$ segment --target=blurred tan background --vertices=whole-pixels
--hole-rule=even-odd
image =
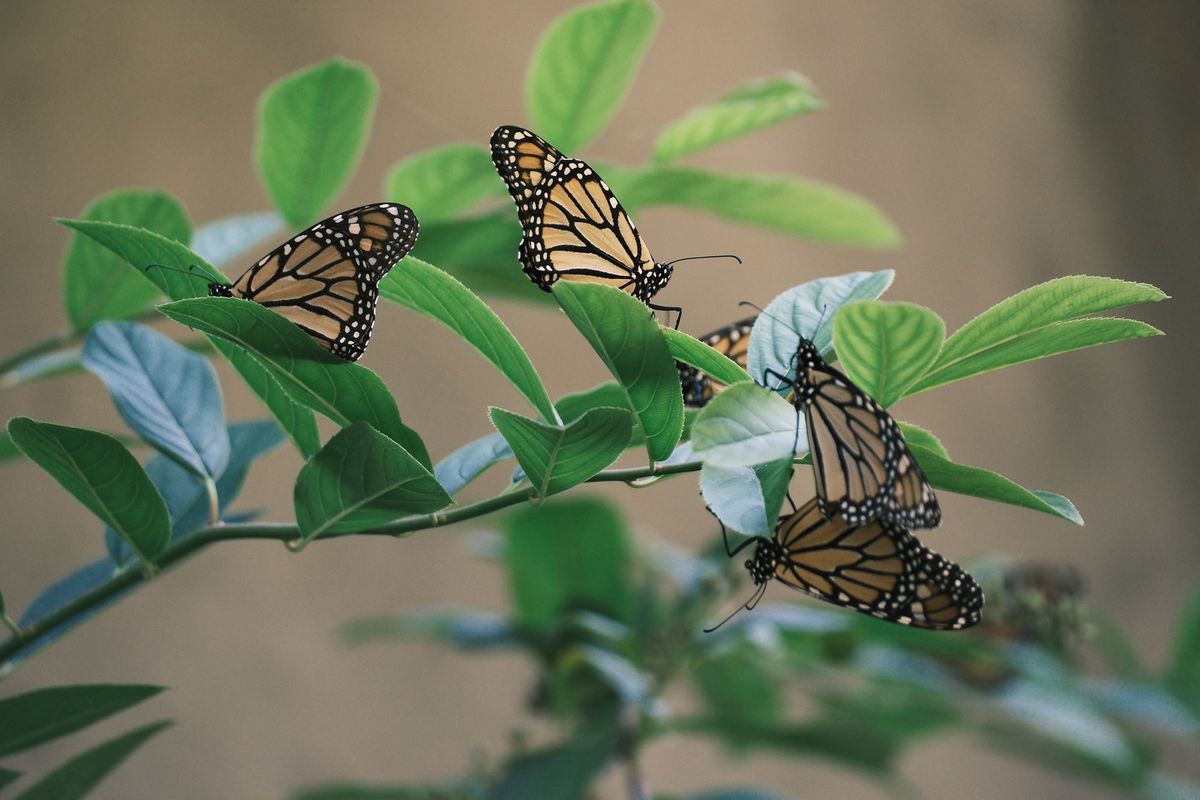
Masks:
[[[734,171],[782,171],[834,182],[878,202],[907,237],[899,251],[869,252],[812,245],[674,210],[652,210],[637,220],[659,258],[736,251],[746,262],[735,274],[715,262],[682,265],[662,299],[686,307],[685,328],[696,335],[736,317],[740,298],[764,303],[780,290],[810,278],[858,269],[897,269],[889,297],[928,304],[955,327],[1011,293],[1054,276],[1087,273],[1153,282],[1178,299],[1131,311],[1169,336],[1078,353],[954,385],[903,404],[901,417],[936,430],[956,458],[1071,497],[1089,522],[1085,528],[1019,509],[943,494],[946,522],[933,545],[956,561],[988,553],[1069,561],[1084,571],[1094,598],[1132,637],[1149,664],[1159,665],[1198,570],[1195,369],[1197,275],[1199,11],[1184,0],[1152,4],[729,2],[665,0],[665,18],[625,107],[588,155],[616,161],[641,161],[666,122],[748,80],[793,67],[811,77],[829,109],[694,157],[694,163]],[[357,176],[336,207],[379,200],[384,171],[406,154],[452,140],[484,141],[497,123],[522,122],[525,62],[544,23],[570,4],[546,0],[519,4],[465,3],[6,3],[0,13],[2,310],[0,332],[6,353],[64,328],[58,274],[68,236],[51,218],[77,215],[95,195],[124,185],[163,188],[184,201],[195,223],[268,206],[251,161],[255,100],[264,87],[286,73],[336,54],[368,63],[382,85],[374,131]],[[103,784],[97,798],[280,798],[297,787],[328,779],[432,780],[462,771],[477,747],[499,754],[521,710],[532,670],[518,656],[464,657],[419,644],[347,651],[333,638],[336,625],[356,615],[437,606],[504,608],[504,588],[496,571],[465,556],[462,527],[397,541],[365,539],[313,546],[298,557],[271,543],[229,543],[211,549],[103,614],[3,681],[1,694],[67,682],[149,682],[172,687],[145,708],[102,725],[95,735],[112,736],[141,719],[173,717],[178,723]],[[396,307],[385,307],[365,361],[395,389],[406,421],[422,433],[436,459],[488,429],[486,406],[525,407],[484,362],[443,330]],[[0,466],[0,586],[18,612],[44,585],[103,553],[100,526],[34,466]],[[879,797],[879,789],[822,763],[726,758],[714,747],[681,740],[655,743],[646,754],[646,773],[657,792],[749,783],[799,797]],[[903,765],[903,774],[930,797],[1094,797],[1097,789],[986,752],[967,740],[923,744]],[[554,395],[603,381],[602,367],[557,314],[503,301],[494,305],[529,350]],[[606,488],[641,532],[694,548],[713,532],[691,478],[646,491]],[[3,391],[0,412],[119,430],[121,426],[99,382],[84,374]],[[240,506],[262,506],[270,519],[291,519],[291,482],[300,458],[285,446],[255,468]],[[231,419],[263,416],[250,393],[220,368]],[[83,747],[78,736],[11,764],[40,773]],[[1169,766],[1196,775],[1196,759],[1176,752]],[[621,796],[612,780],[602,796]]]

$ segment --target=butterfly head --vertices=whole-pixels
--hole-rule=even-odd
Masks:
[[[223,284],[214,282],[209,284],[209,295],[215,297],[233,297],[232,290],[233,288],[232,284]]]
[[[647,303],[656,294],[668,283],[673,273],[674,268],[672,264],[664,262],[660,262],[645,270],[640,278],[633,294],[635,298]]]

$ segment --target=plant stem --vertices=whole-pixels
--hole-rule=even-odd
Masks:
[[[0,376],[3,376],[19,367],[25,363],[38,357],[78,341],[80,335],[70,332],[63,332],[34,343],[0,360]]]
[[[127,589],[147,580],[209,545],[222,541],[243,540],[277,540],[286,544],[301,539],[301,533],[297,525],[284,523],[247,523],[243,524],[218,524],[199,529],[172,542],[144,565],[139,562],[131,563],[106,582],[14,633],[12,637],[0,644],[0,668],[13,656],[47,636],[57,628],[95,609]],[[331,533],[318,536],[316,542],[347,536],[402,536],[415,532],[449,525],[481,516],[534,499],[538,495],[531,487],[458,507],[429,514],[407,516],[368,530],[349,533]],[[613,470],[599,473],[588,482],[623,481],[698,470],[700,464],[690,464]]]

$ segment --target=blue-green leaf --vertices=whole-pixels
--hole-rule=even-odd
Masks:
[[[259,102],[255,155],[260,174],[275,206],[292,227],[301,229],[312,223],[341,190],[350,177],[366,143],[378,93],[376,81],[369,69],[363,65],[336,58],[294,73],[279,80],[265,91]]]
[[[164,687],[148,685],[93,684],[60,686],[36,690],[0,700],[0,756],[5,756],[35,747],[57,738],[71,734],[158,694]]]
[[[498,462],[513,457],[511,448],[499,433],[492,433],[463,445],[440,461],[434,466],[434,475],[438,482],[450,496],[454,496],[489,467]]]
[[[84,797],[138,748],[155,735],[172,724],[168,720],[144,726],[94,747],[75,757],[51,772],[19,795],[13,800],[79,800]]]
[[[691,110],[686,116],[670,124],[660,135],[654,147],[653,157],[659,161],[668,161],[753,132],[785,120],[821,109],[823,105],[809,80],[796,72],[787,71],[771,77],[747,84],[711,103]]]
[[[234,258],[245,254],[252,246],[264,243],[268,238],[281,239],[287,234],[284,220],[273,211],[228,216],[212,221],[198,227],[193,234],[190,247],[195,253],[210,264],[221,267],[232,262]],[[249,258],[244,265],[248,268],[256,259]]]
[[[139,279],[122,265],[117,257],[87,238],[74,234],[66,259],[63,288],[68,316],[75,331],[86,330],[99,320],[127,318],[147,310],[158,295],[153,286]],[[182,205],[168,194],[159,191],[121,190],[99,197],[83,213],[83,220],[102,221],[135,226],[154,231],[171,240],[185,242],[191,237],[191,227]]]
[[[105,557],[77,569],[43,589],[34,599],[21,616],[18,624],[23,628],[34,624],[92,590],[97,588],[113,577],[116,570],[109,558]],[[116,595],[61,624],[36,640],[25,645],[0,666],[0,676],[12,669],[119,599],[125,592]]]
[[[465,651],[480,651],[510,647],[520,642],[518,633],[510,622],[502,616],[493,613],[444,610],[435,610],[393,615],[388,615],[355,619],[341,626],[338,636],[349,646],[359,646],[371,643],[401,641],[417,639],[446,644]]]
[[[792,457],[793,452],[804,452],[808,448],[802,417],[798,417],[792,405],[774,393],[752,383],[742,383],[731,387],[714,397],[699,413],[692,427],[691,440],[695,455],[703,462],[725,467],[750,466]]]
[[[939,316],[927,308],[907,303],[886,303],[879,301],[857,301],[843,306],[834,317],[834,342],[838,357],[847,376],[861,389],[886,408],[898,401],[938,357],[945,333],[945,324]]]
[[[625,293],[609,287],[593,284],[560,282],[554,285],[554,293],[564,311],[607,366],[627,394],[627,406],[634,411],[644,432],[648,454],[653,462],[670,456],[682,433],[683,421],[682,393],[677,370],[659,326],[646,306]]]
[[[222,399],[215,373],[208,361],[151,329],[135,323],[107,322],[96,325],[88,336],[82,355],[82,364],[105,383],[122,418],[146,442],[199,476],[214,479],[223,472],[229,456],[229,440],[225,429]]]
[[[581,6],[566,12],[551,23],[540,39],[526,75],[526,98],[530,119],[537,132],[560,149],[569,153],[586,146],[602,132],[621,105],[659,22],[660,12],[649,0],[611,0]]]
[[[1185,605],[1176,627],[1171,656],[1163,678],[1165,685],[1169,688],[1196,713],[1200,715],[1200,587],[1198,587]]]
[[[428,223],[447,219],[486,198],[503,196],[503,184],[498,181],[487,150],[477,143],[458,142],[440,146],[411,155],[393,166],[385,182],[385,194],[388,200],[408,205],[424,226]]]
[[[632,417],[629,411],[619,408],[593,408],[565,426],[550,425],[497,408],[492,408],[490,414],[493,423],[508,443],[538,494],[543,497],[562,491],[586,480],[615,461],[628,445],[632,431]]]
[[[701,470],[700,483],[701,492],[710,510],[730,529],[751,536],[772,537],[792,472],[792,458],[786,458],[753,467],[747,466],[726,467],[706,462]]]

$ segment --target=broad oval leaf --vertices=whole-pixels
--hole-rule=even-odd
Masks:
[[[449,505],[451,500],[429,470],[401,446],[363,422],[356,422],[338,433],[301,469],[295,485],[294,496],[297,523],[305,543],[326,533],[339,533],[370,529],[407,514],[432,512]]]
[[[947,339],[938,359],[911,393],[916,393],[947,383],[1021,362],[1120,339],[1156,335],[1160,332],[1150,326],[1129,320],[1079,320],[1072,326],[1062,324],[1081,317],[1143,302],[1156,302],[1169,298],[1165,293],[1151,285],[1095,276],[1067,276],[1030,287],[997,304],[966,324]]]
[[[931,485],[939,489],[1037,510],[1066,520],[1082,526],[1084,521],[1074,506],[1066,497],[1042,490],[1028,490],[1005,477],[989,470],[956,463],[936,452],[926,448],[911,440],[908,447],[924,472]]]
[[[36,421],[25,417],[17,417],[9,421],[8,431],[19,448],[124,539],[146,564],[166,546],[170,532],[170,521],[165,502],[133,455],[115,438],[99,432]]]
[[[390,201],[402,203],[410,207],[425,227],[428,223],[447,219],[486,198],[503,196],[503,184],[498,181],[487,150],[477,143],[460,142],[440,146],[411,155],[393,166],[385,181],[385,195]]]
[[[36,690],[0,700],[0,757],[32,748],[57,738],[68,735],[158,694],[164,687],[149,685],[94,684],[61,686]]]
[[[668,161],[744,135],[788,119],[822,109],[823,105],[810,81],[799,73],[787,71],[778,75],[749,83],[711,103],[694,109],[681,119],[669,125],[660,135],[654,147],[653,157],[659,161]]]
[[[415,432],[403,425],[395,401],[378,375],[365,367],[338,358],[316,344],[308,334],[284,317],[257,303],[236,298],[210,297],[176,301],[158,308],[171,319],[211,335],[220,337],[249,353],[265,367],[292,399],[328,417],[343,427],[362,421],[396,441],[427,467],[432,467],[427,450]]]
[[[142,439],[179,464],[200,476],[214,479],[224,471],[229,455],[229,439],[225,428],[222,398],[215,373],[208,361],[148,327],[134,323],[107,322],[96,325],[88,336],[82,355],[82,364],[105,383],[122,418]]]
[[[627,405],[636,415],[644,432],[648,454],[652,462],[668,458],[681,437],[683,426],[682,392],[677,371],[661,329],[646,306],[622,291],[600,285],[559,281],[554,287],[554,293],[564,311],[607,366],[628,396]]]
[[[260,98],[255,152],[258,169],[275,206],[291,226],[301,229],[313,222],[340,191],[351,176],[367,140],[378,91],[375,77],[366,66],[336,58],[284,77],[268,88]]]
[[[286,234],[285,222],[277,212],[261,212],[228,216],[203,224],[195,230],[190,246],[195,253],[210,264],[219,267],[229,264],[237,257],[243,255],[252,247],[264,242],[269,238],[283,238]],[[245,267],[249,267],[253,260],[248,258]]]
[[[165,294],[174,300],[208,296],[210,282],[226,282],[226,278],[186,247],[145,230],[109,223],[68,220],[60,220],[63,224],[87,235],[122,258],[138,274],[155,284]],[[309,408],[294,401],[283,388],[253,356],[218,337],[209,337],[288,434],[303,455],[309,456],[317,451],[320,445],[314,416]],[[179,271],[172,269],[146,269],[151,263],[177,267]]]
[[[65,264],[63,291],[68,317],[75,332],[86,330],[99,320],[127,318],[147,310],[158,295],[154,286],[140,279],[123,266],[118,258],[92,240],[76,234],[72,238]],[[83,219],[129,225],[151,230],[170,240],[185,242],[191,237],[191,225],[181,204],[163,191],[121,190],[104,195],[93,202],[83,213]]]
[[[808,447],[803,419],[791,404],[776,394],[752,383],[743,383],[730,387],[713,398],[699,413],[692,427],[691,440],[695,457],[704,462],[726,467],[751,466],[790,457],[793,453],[806,451]]]
[[[659,165],[634,169],[604,169],[608,182],[623,204],[632,209],[669,205],[706,211],[724,219],[819,242],[867,248],[895,248],[903,241],[900,232],[881,210],[867,199],[846,190],[817,181],[789,176],[721,173],[679,166]]]
[[[91,790],[145,742],[172,724],[169,720],[146,725],[93,747],[53,770],[36,783],[17,796],[14,800],[79,800],[89,794]]]
[[[558,419],[548,394],[531,361],[509,329],[490,308],[463,284],[443,271],[418,259],[408,257],[403,260],[380,281],[379,290],[382,296],[443,324],[473,347],[496,367],[548,422],[557,423]]]
[[[728,528],[747,535],[769,537],[773,535],[792,472],[792,458],[786,457],[780,460],[755,466],[726,467],[707,462],[701,469],[700,490],[710,511]]]
[[[918,446],[931,451],[946,459],[950,459],[948,452],[943,444],[937,436],[931,432],[918,426],[903,422],[897,422],[905,441],[911,446]]]
[[[696,338],[674,329],[662,328],[669,349],[673,358],[698,369],[714,380],[727,385],[751,381],[750,375],[734,361]]]
[[[898,401],[935,360],[940,352],[945,334],[945,326],[940,316],[927,308],[907,303],[886,303],[879,301],[859,301],[844,305],[834,317],[834,340],[836,352],[845,372],[857,386],[886,408]]]
[[[479,295],[507,297],[537,304],[553,304],[553,298],[533,285],[523,273],[517,258],[521,229],[515,215],[507,209],[467,219],[443,221],[422,225],[420,238],[414,247],[413,255],[448,271]]]
[[[621,105],[659,22],[660,12],[649,0],[611,0],[584,5],[568,11],[553,21],[540,38],[526,76],[525,92],[529,116],[538,134],[569,154],[587,145],[601,133]]]
[[[756,380],[765,381],[767,369],[794,380],[794,361],[801,335],[811,339],[826,360],[833,359],[833,321],[840,307],[854,300],[873,300],[884,293],[894,278],[894,270],[884,270],[877,272],[855,272],[833,277],[816,279],[792,288],[775,297],[758,316],[751,333],[746,371]]]
[[[629,411],[621,408],[595,408],[589,410],[576,420],[564,426],[550,425],[493,407],[489,413],[493,423],[512,449],[517,460],[540,496],[545,497],[583,482],[614,462],[628,445],[632,431],[632,417]]]

